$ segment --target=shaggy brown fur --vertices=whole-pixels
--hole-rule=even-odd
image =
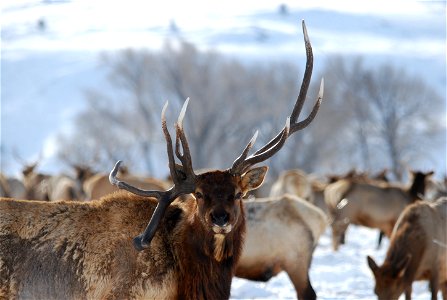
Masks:
[[[183,201],[176,200],[168,208],[149,247],[139,253],[132,247],[132,238],[144,229],[156,206],[156,201],[151,198],[144,198],[120,191],[97,201],[87,202],[53,202],[0,199],[0,299],[23,298],[58,299],[126,299],[133,298],[228,299],[234,267],[240,255],[245,228],[244,212],[241,198],[233,199],[235,194],[245,193],[261,184],[267,168],[253,169],[242,177],[219,171],[199,175],[197,188],[204,195],[202,200],[190,197]],[[216,238],[214,230],[205,219],[209,217],[210,209],[215,208],[233,210],[230,214],[231,230]],[[219,248],[216,252],[216,239]]]
[[[375,291],[379,299],[397,299],[405,290],[406,300],[411,299],[411,283],[416,280],[429,280],[433,299],[437,299],[437,292],[440,287],[445,300],[447,297],[447,198],[442,198],[434,203],[424,202],[419,202],[408,206],[399,218],[391,238],[391,242],[383,265],[379,267],[372,258],[368,256],[368,263],[374,275],[376,282]]]

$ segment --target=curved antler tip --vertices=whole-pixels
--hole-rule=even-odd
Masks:
[[[112,185],[117,185],[119,181],[116,179],[116,175],[117,175],[119,169],[122,162],[121,160],[118,160],[109,175],[109,180]]]
[[[115,165],[114,169],[115,171],[115,169],[118,170],[122,162],[121,160],[118,160]]]
[[[302,21],[302,25],[304,37],[304,40],[307,42],[309,42],[309,38],[308,35],[307,30],[304,19]]]
[[[249,143],[252,147],[256,141],[257,138],[259,133],[259,130],[256,130],[255,134],[254,134]]]
[[[322,78],[320,85],[319,93],[318,94],[318,98],[320,102],[323,98],[324,90],[324,78]]]
[[[140,235],[133,239],[133,243],[134,247],[137,251],[141,251],[148,247],[148,245],[142,242],[142,236]]]
[[[183,105],[180,113],[178,119],[177,123],[180,128],[183,128],[183,121],[186,111],[189,101],[190,98],[188,97],[185,101]]]
[[[167,99],[162,109],[162,116],[164,116],[169,103],[169,102]]]

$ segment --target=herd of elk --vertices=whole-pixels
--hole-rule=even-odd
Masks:
[[[133,298],[224,299],[230,296],[231,281],[241,254],[246,228],[244,204],[242,200],[248,191],[258,188],[262,183],[268,167],[253,167],[268,159],[280,150],[290,135],[308,126],[317,114],[322,99],[323,85],[322,81],[316,102],[310,114],[304,121],[297,122],[304,104],[311,77],[313,61],[312,50],[303,21],[303,29],[307,61],[300,92],[292,112],[283,129],[269,142],[250,156],[249,152],[256,140],[257,132],[230,168],[198,174],[194,172],[188,144],[182,124],[188,101],[184,104],[176,124],[175,149],[166,124],[165,114],[166,104],[162,111],[162,128],[166,140],[170,174],[174,185],[166,191],[142,190],[118,179],[119,161],[109,175],[111,183],[126,191],[117,192],[94,201],[84,202],[65,201],[55,202],[0,199],[0,298],[47,298],[74,299]],[[142,233],[133,239],[131,238],[143,229],[148,219],[151,220]],[[315,294],[309,294],[307,290],[305,295],[315,298]],[[173,153],[181,163],[177,163]]]
[[[324,190],[326,204],[328,208],[332,231],[332,241],[334,250],[338,249],[340,244],[344,243],[344,236],[349,224],[361,225],[367,227],[380,229],[387,237],[390,237],[394,226],[400,214],[407,205],[419,200],[423,197],[425,190],[426,178],[432,175],[433,172],[424,173],[422,172],[412,172],[412,183],[408,187],[382,182],[342,179],[328,185]]]

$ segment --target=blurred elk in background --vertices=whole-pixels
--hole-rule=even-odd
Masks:
[[[318,207],[326,213],[327,209],[324,200],[323,192],[326,185],[325,183],[318,179],[314,175],[308,174],[301,170],[296,169],[294,170],[283,171],[273,184],[270,193],[271,197],[283,195],[287,193],[301,198],[309,202]]]
[[[327,205],[331,222],[333,246],[334,250],[337,250],[340,244],[344,242],[344,236],[349,224],[361,225],[372,228],[378,228],[389,238],[393,228],[400,214],[407,205],[419,200],[424,196],[426,184],[426,179],[434,174],[431,172],[426,173],[420,172],[412,172],[412,180],[410,185],[406,187],[391,184],[384,182],[345,179],[339,180],[327,186],[324,192],[325,197],[325,201]]]
[[[313,197],[311,183],[307,175],[304,171],[295,169],[297,170],[289,170],[282,172],[275,182],[273,184],[270,193],[270,197],[279,196],[283,195],[287,193],[297,196],[309,202],[313,202]]]
[[[315,295],[309,276],[309,270],[311,265],[313,253],[320,237],[324,232],[327,225],[326,216],[321,210],[304,200],[290,194],[244,202],[247,222],[247,231],[243,251],[236,269],[236,276],[257,281],[267,281],[280,272],[285,271],[295,288],[298,299],[314,299]]]
[[[0,197],[5,197],[21,199],[25,198],[26,194],[25,186],[23,184],[19,179],[12,177],[6,176],[5,174],[1,173],[0,174]]]
[[[113,193],[119,189],[115,186],[111,185],[109,179],[109,174],[97,173],[87,179],[83,184],[83,188],[85,195],[86,200],[90,200],[99,199],[104,196],[108,194]],[[129,170],[120,168],[119,173],[122,180],[141,189],[154,190],[166,190],[169,186],[168,182],[163,181],[155,178],[144,176],[140,176],[129,174]]]

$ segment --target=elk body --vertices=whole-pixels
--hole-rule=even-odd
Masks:
[[[145,298],[149,299],[172,298],[199,298],[215,299],[228,298],[234,262],[239,257],[244,230],[244,213],[240,198],[235,199],[235,195],[242,193],[260,183],[265,169],[254,169],[243,178],[235,178],[226,172],[203,175],[197,188],[202,190],[206,198],[195,201],[176,202],[169,206],[149,247],[140,253],[132,247],[132,237],[142,230],[157,205],[155,198],[136,196],[126,192],[118,192],[100,200],[89,202],[56,202],[22,201],[4,199],[0,201],[0,294],[0,298],[43,298],[66,299],[87,298],[92,299],[115,298]],[[241,191],[235,191],[236,186],[241,187]],[[228,217],[228,222],[218,219]],[[216,185],[216,180],[225,186]],[[259,176],[254,179],[254,172]],[[225,201],[226,205],[218,203]]]
[[[19,179],[7,176],[1,173],[0,174],[0,197],[18,198],[20,199],[25,197],[26,193],[25,187],[24,185]]]
[[[424,195],[426,178],[434,173],[413,172],[413,182],[410,187],[403,187],[382,182],[377,182],[359,181],[348,179],[339,180],[327,186],[324,192],[325,196],[325,201],[328,207],[329,215],[331,221],[333,246],[336,251],[341,243],[344,243],[344,234],[350,224],[360,225],[372,228],[378,228],[389,238],[393,228],[400,214],[407,205],[419,200],[422,195]]]
[[[397,299],[404,291],[406,300],[411,299],[412,287],[412,282],[418,280],[429,280],[433,300],[437,298],[438,288],[442,290],[443,299],[447,300],[447,197],[438,199],[435,203],[422,201],[409,205],[399,218],[394,229],[384,263],[380,267],[370,256],[366,258],[375,278],[375,292],[379,299]]]
[[[324,191],[326,184],[320,181],[313,176],[308,174],[301,170],[289,170],[280,174],[278,178],[273,184],[270,192],[270,196],[280,196],[286,194],[290,194],[294,195],[311,203],[320,208],[323,212],[327,213],[327,209],[324,200]]]
[[[50,175],[39,173],[35,171],[38,164],[34,162],[33,164],[25,165],[22,171],[23,178],[23,182],[25,189],[25,199],[42,200],[49,200],[48,195],[48,189],[47,185],[46,180],[50,178]]]
[[[312,184],[306,173],[300,170],[287,170],[280,174],[278,178],[273,184],[270,193],[271,197],[279,196],[283,195],[287,193],[291,194],[306,200],[310,202],[313,202]]]
[[[259,163],[265,161],[280,150],[290,135],[308,126],[316,115],[321,102],[323,86],[322,82],[316,103],[308,117],[302,121],[297,121],[304,103],[311,76],[312,66],[312,51],[303,21],[307,60],[305,74],[295,106],[283,129],[268,143],[252,154],[248,155],[255,141],[255,135],[229,169],[212,171],[196,175],[193,169],[188,143],[183,128],[183,120],[188,100],[183,107],[176,125],[175,148],[167,128],[165,116],[166,104],[162,112],[162,128],[166,140],[170,173],[174,185],[166,191],[142,190],[116,178],[120,163],[119,161],[110,174],[111,183],[136,195],[125,192],[118,192],[97,201],[87,202],[38,202],[4,199],[0,200],[0,298],[52,298],[75,299],[81,298],[98,299],[111,298],[124,299],[135,298],[224,299],[230,297],[231,281],[241,252],[246,224],[242,199],[247,192],[260,186],[267,171],[267,167],[253,167]],[[132,239],[143,228],[143,233]],[[144,228],[148,218],[150,223]],[[193,194],[189,197],[178,197]]]
[[[236,276],[257,281],[267,281],[281,271],[285,271],[295,287],[298,299],[316,299],[316,294],[312,287],[309,276],[309,271],[314,250],[317,245],[319,238],[324,231],[327,224],[325,214],[320,210],[306,201],[292,195],[281,195],[283,196],[244,202],[245,206],[247,225],[247,232],[243,250],[236,271]]]

